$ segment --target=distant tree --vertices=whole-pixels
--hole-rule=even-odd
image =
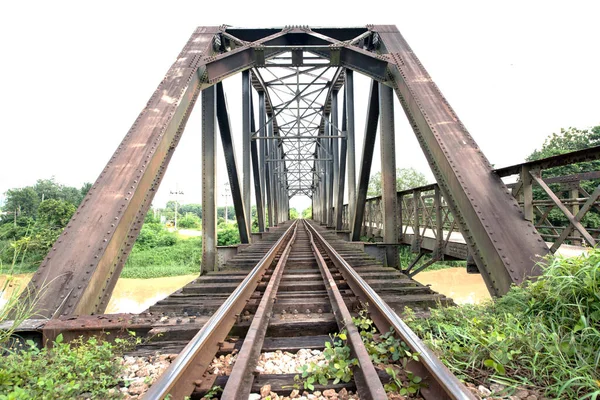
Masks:
[[[305,219],[312,219],[312,206],[309,206],[309,207],[303,210],[302,213],[302,218]]]
[[[59,199],[63,198],[62,193],[63,189],[61,185],[56,182],[54,177],[48,179],[38,179],[33,187],[33,188],[38,195],[40,200],[55,199]]]
[[[185,215],[189,213],[195,214],[198,218],[202,219],[202,205],[200,204],[180,204],[178,208],[178,210],[181,214]]]
[[[294,208],[290,208],[289,212],[290,218],[291,220],[298,219],[299,213],[298,215],[298,211]]]
[[[80,190],[81,198],[82,199],[84,198],[92,187],[92,183],[87,182],[85,183],[84,183]]]
[[[228,205],[227,208],[227,218],[230,222],[236,218],[235,213],[235,209],[233,205]],[[225,216],[225,208],[224,206],[221,206],[217,207],[217,216],[223,218],[224,220]]]
[[[561,129],[560,133],[553,133],[546,138],[541,148],[532,152],[526,161],[532,161],[557,155],[584,149],[600,145],[600,126],[596,126],[588,129],[579,129],[571,127],[567,129]],[[596,161],[596,165],[600,165],[600,161]]]
[[[160,223],[160,217],[156,216],[155,214],[155,210],[151,208],[147,213],[144,220],[144,223],[152,223],[150,224]]]
[[[200,228],[201,226],[201,220],[196,214],[192,213],[188,213],[181,217],[178,221],[178,226],[182,228]]]
[[[68,202],[77,208],[92,185],[86,182],[80,189],[73,187],[61,185],[55,181],[54,177],[48,179],[40,179],[32,186],[10,189],[6,193],[6,200],[2,210],[10,212],[17,212],[17,216],[22,215],[35,217],[42,200],[58,200]],[[6,222],[6,216],[4,221]]]
[[[16,212],[17,216],[21,216],[22,215],[31,217],[35,216],[40,203],[40,199],[35,190],[31,187],[9,189],[6,193],[6,200],[2,209],[7,212]]]
[[[413,168],[397,168],[396,173],[396,190],[400,191],[421,186],[427,185],[428,182],[424,174],[417,171]],[[368,197],[380,196],[382,192],[382,183],[381,172],[376,172],[370,179],[367,193]]]
[[[175,209],[175,202],[174,200],[170,200],[166,203],[165,210],[169,210],[174,211]],[[179,210],[179,205],[178,208]]]
[[[68,201],[56,199],[50,199],[48,200],[44,200],[40,205],[38,209],[38,223],[45,225],[49,228],[54,229],[61,229],[65,227],[72,216],[76,212],[76,207]]]

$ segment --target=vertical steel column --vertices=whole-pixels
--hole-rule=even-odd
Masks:
[[[278,225],[280,221],[279,214],[279,182],[280,176],[279,171],[280,167],[277,162],[273,162],[272,164],[273,171],[272,176],[273,180],[272,184],[273,190],[272,196],[273,196],[274,221],[274,225]],[[269,142],[273,142],[271,144],[272,151],[271,156],[274,159],[279,159],[279,145],[278,141],[274,140],[269,140]]]
[[[343,206],[346,172],[346,162],[347,144],[346,131],[347,127],[346,120],[346,98],[344,97],[343,101],[342,124],[342,137],[339,158],[340,156],[339,176],[338,174],[339,179],[338,194],[336,206],[336,230],[343,230]]]
[[[374,150],[374,146],[376,137],[379,114],[379,96],[378,83],[373,80],[371,84],[368,109],[367,113],[364,144],[359,180],[358,191],[356,201],[356,207],[352,222],[352,241],[356,241],[360,240],[360,235],[365,208],[368,185]],[[350,147],[347,152],[351,153]]]
[[[262,193],[263,192],[262,187],[261,175],[259,161],[258,147],[257,140],[251,140],[251,152],[253,176],[254,187],[256,203],[258,230],[260,232],[264,232],[264,211]],[[251,134],[254,134],[255,130],[255,125],[253,103],[251,96],[250,100],[251,130]]]
[[[251,156],[250,151],[251,143],[251,126],[250,128],[251,118],[251,94],[250,71],[246,70],[242,72],[242,125],[243,161],[242,165],[243,187],[243,192],[242,196],[245,210],[246,210],[246,224],[251,232],[251,190],[250,186],[251,182]]]
[[[265,208],[268,208],[267,204],[268,200],[266,194],[267,190],[266,177],[266,152],[267,140],[263,139],[259,141],[259,167],[260,177],[261,195],[263,202],[263,213],[265,212]],[[266,112],[265,93],[261,91],[258,92],[259,98],[259,125],[261,128],[257,135],[260,137],[266,137]],[[269,223],[266,220],[265,227]],[[267,220],[268,218],[268,211],[267,213]]]
[[[241,243],[249,243],[250,232],[249,227],[246,223],[246,214],[250,211],[245,209],[242,197],[242,191],[239,181],[239,177],[232,137],[227,104],[222,84],[220,81],[217,85],[217,115],[224,154],[227,168],[231,191]]]
[[[441,194],[440,191],[439,186],[436,185],[434,191],[434,201],[436,224],[436,244],[435,249],[432,255],[441,259],[444,255],[443,243],[444,243],[443,223]]]
[[[524,217],[527,221],[534,222],[533,190],[533,180],[530,174],[530,170],[529,166],[523,166],[521,169],[520,179],[521,179],[522,186],[523,202],[524,206],[523,207]]]
[[[396,176],[395,143],[393,91],[392,88],[380,83],[379,88],[380,132],[380,143],[382,174],[382,199],[383,239],[386,244],[398,244],[397,216],[397,199]],[[397,246],[386,246],[386,258],[388,266],[398,268],[399,258],[398,250]],[[385,165],[385,173],[383,169]]]
[[[212,86],[202,91],[202,160],[203,164],[202,173],[202,213],[203,217],[202,226],[202,263],[200,269],[200,273],[218,269],[216,261],[217,246],[216,229],[216,126],[216,86]]]
[[[273,219],[274,218],[273,211],[273,198],[272,183],[273,179],[272,175],[273,167],[269,162],[264,162],[265,172],[265,184],[267,204],[267,210],[268,226],[270,227],[274,226]],[[264,147],[265,157],[264,155],[265,160],[273,157],[271,150],[271,139],[266,139],[268,140],[264,140]],[[264,133],[266,137],[272,137],[272,121],[268,122],[266,131]],[[271,115],[267,117],[271,120]]]
[[[270,170],[270,181],[271,197],[271,201],[273,220],[273,226],[277,225],[278,221],[277,216],[276,193],[276,189],[277,175],[278,166],[274,163],[268,163]],[[276,157],[275,148],[276,150],[276,143],[274,139],[268,140],[269,155],[268,159],[275,159]],[[271,138],[275,138],[274,133],[273,125],[272,121],[267,126],[268,130],[268,134]]]
[[[327,207],[327,171],[326,169],[327,165],[325,161],[320,161],[321,187],[321,215],[320,224],[327,224],[327,216],[328,212]],[[319,148],[320,152],[319,159],[324,160],[326,157],[326,149],[324,148],[326,140],[322,138],[320,141],[321,145]]]
[[[320,197],[319,192],[319,187],[318,170],[317,161],[314,161],[313,168],[313,189],[314,187],[313,196],[311,199],[312,205],[312,218],[314,221],[318,221],[318,205]]]
[[[356,211],[356,172],[355,149],[354,96],[353,70],[347,69],[345,71],[345,82],[346,119],[346,124],[347,130],[346,135],[347,145],[347,175],[348,197],[348,214],[351,221]]]
[[[333,168],[332,178],[333,182],[332,209],[330,212],[330,226],[336,229],[337,225],[338,193],[339,189],[339,142],[338,138],[332,138],[331,148]],[[339,136],[338,103],[338,91],[333,91],[331,99],[331,127],[330,134],[333,136]]]
[[[325,222],[329,228],[333,225],[333,204],[334,182],[333,165],[334,165],[332,148],[333,146],[333,139],[324,139],[326,152],[325,158],[330,161],[325,161],[326,169],[326,176],[327,192],[326,196],[327,218]],[[331,115],[325,115],[325,135],[331,136],[333,133],[333,129],[330,122]]]

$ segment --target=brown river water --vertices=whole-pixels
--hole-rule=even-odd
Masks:
[[[151,279],[119,279],[107,309],[106,313],[138,313],[143,311],[151,305],[167,296],[196,278],[196,275],[186,275],[182,276],[157,278]],[[458,267],[440,270],[420,272],[415,278],[418,282],[431,285],[432,289],[453,299],[458,304],[475,304],[491,298],[480,274],[467,274],[465,268]],[[32,274],[21,274],[11,276],[7,289],[0,294],[0,309],[4,306],[11,293],[15,290],[22,291],[31,278]],[[7,278],[6,275],[0,275],[0,289],[1,291]]]

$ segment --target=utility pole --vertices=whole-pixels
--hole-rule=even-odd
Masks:
[[[175,231],[177,231],[177,226],[178,206],[178,195],[182,195],[185,193],[182,191],[177,189],[177,185],[175,191],[170,191],[170,194],[175,196],[175,208],[174,227]]]
[[[229,182],[226,182],[224,186],[224,193],[223,195],[225,199],[225,222],[226,226],[228,222],[228,208],[227,210],[228,202],[228,198],[230,195],[230,189]]]

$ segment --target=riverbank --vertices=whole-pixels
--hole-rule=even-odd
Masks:
[[[107,308],[106,313],[139,313],[143,311],[153,304],[169,295],[190,282],[198,276],[197,274],[188,274],[186,275],[146,279],[122,278],[118,280]],[[0,275],[0,288],[4,288],[7,278],[9,281],[5,291],[0,291],[0,310],[4,306],[10,297],[15,291],[19,293],[24,290],[34,273],[28,274],[4,275]]]

